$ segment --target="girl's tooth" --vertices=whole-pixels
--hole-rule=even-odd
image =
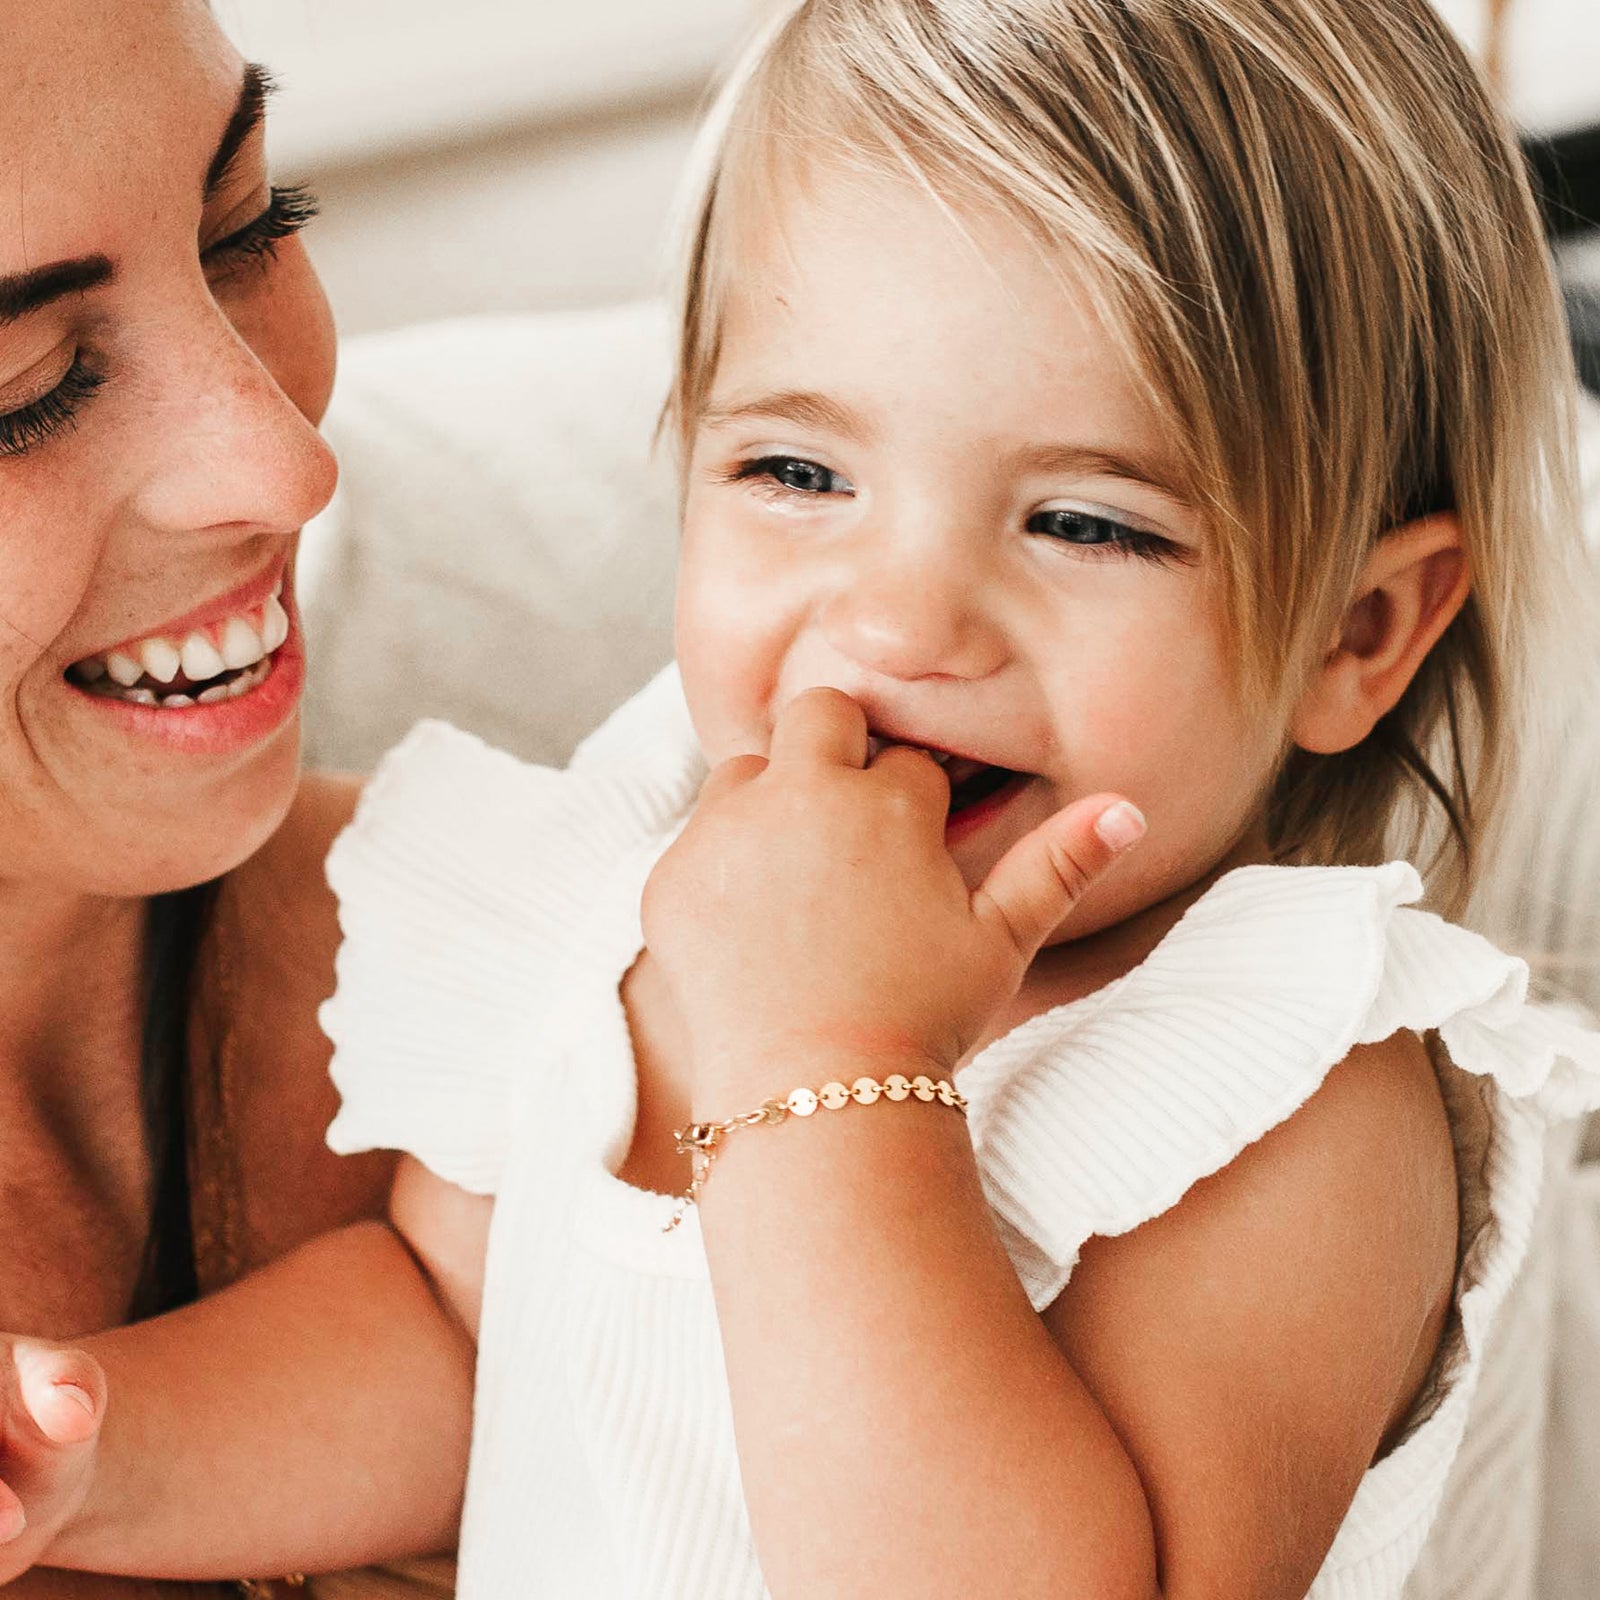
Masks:
[[[256,685],[256,677],[254,672],[246,672],[241,677],[224,686],[229,699],[238,698],[250,692]]]
[[[182,694],[175,694],[163,698],[160,703],[164,709],[181,709],[193,707],[196,703],[195,698]]]
[[[106,670],[116,683],[125,688],[131,688],[144,674],[144,667],[140,662],[120,652],[112,651],[105,658]]]
[[[146,673],[160,683],[170,683],[180,671],[181,659],[178,650],[164,638],[152,638],[142,642],[138,648],[138,653]]]
[[[264,644],[250,623],[239,617],[229,619],[223,631],[220,646],[221,660],[229,671],[251,666],[262,658]]]
[[[287,639],[290,629],[288,615],[278,598],[274,596],[268,599],[263,609],[262,643],[269,654],[279,648]]]
[[[202,692],[198,697],[198,703],[202,705],[210,705],[225,701],[230,698],[232,691],[232,685],[226,684],[219,684]]]
[[[90,658],[78,664],[77,673],[80,681],[84,683],[93,683],[103,680],[108,673],[104,661],[99,658]]]
[[[190,635],[182,645],[181,662],[183,673],[192,680],[200,681],[218,676],[227,670],[222,657],[209,639],[199,632]]]
[[[154,691],[146,689],[130,689],[125,690],[124,694],[120,697],[131,703],[143,706],[155,707],[158,703],[158,698]]]

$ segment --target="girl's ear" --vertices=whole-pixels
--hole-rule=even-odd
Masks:
[[[1460,610],[1470,590],[1470,575],[1457,518],[1449,512],[1411,522],[1383,537],[1364,566],[1338,634],[1298,704],[1289,730],[1296,745],[1310,753],[1331,754],[1350,749],[1365,739],[1379,719],[1397,704],[1425,657]]]

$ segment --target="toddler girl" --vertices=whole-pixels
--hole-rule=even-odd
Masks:
[[[476,1404],[460,1544],[462,1596],[1395,1596],[1418,1558],[1461,1445],[1492,1325],[1525,1252],[1548,1121],[1600,1102],[1600,1043],[1524,1002],[1525,968],[1427,910],[1420,876],[1391,851],[1427,850],[1435,905],[1463,903],[1533,698],[1532,641],[1575,576],[1566,435],[1570,378],[1548,266],[1515,149],[1445,28],[1416,0],[805,0],[755,52],[731,92],[694,241],[672,418],[685,462],[677,662],[559,772],[527,768],[444,726],[422,726],[384,765],[330,864],[347,935],[327,1025],[343,1100],[334,1148],[404,1150],[391,1227],[332,1236],[216,1301],[93,1344],[110,1382],[78,1354],[22,1349],[7,1477],[32,1521],[9,1558],[182,1576],[332,1567],[437,1546],[455,1528],[476,1343]],[[1497,1597],[1499,1546],[1518,1539],[1515,1459],[1487,1457],[1477,1517],[1488,1551],[1450,1592]]]

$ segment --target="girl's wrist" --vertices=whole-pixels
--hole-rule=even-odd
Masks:
[[[903,1046],[892,1049],[843,1051],[820,1042],[813,1048],[785,1046],[782,1050],[757,1053],[697,1065],[690,1102],[693,1118],[698,1122],[711,1122],[742,1116],[772,1102],[786,1102],[796,1090],[821,1094],[830,1083],[849,1088],[864,1078],[881,1082],[897,1075],[911,1082],[922,1076],[936,1082],[953,1078],[953,1069],[923,1051]]]

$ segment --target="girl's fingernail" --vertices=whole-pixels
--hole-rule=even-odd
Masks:
[[[1129,802],[1123,801],[1110,807],[1100,816],[1095,825],[1096,832],[1104,843],[1114,851],[1121,852],[1139,841],[1147,831],[1147,823],[1141,811]]]
[[[60,1382],[55,1385],[56,1389],[69,1397],[83,1408],[91,1417],[95,1415],[95,1406],[93,1398],[86,1390],[75,1384],[68,1382]]]

